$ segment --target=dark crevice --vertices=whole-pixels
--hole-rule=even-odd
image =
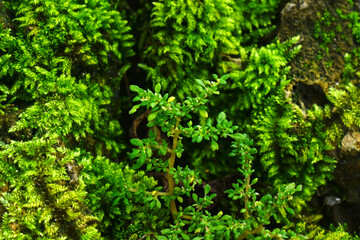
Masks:
[[[276,27],[274,30],[267,34],[266,34],[259,39],[258,41],[258,45],[260,46],[264,46],[269,44],[274,41],[274,40],[278,34],[281,26],[281,13],[286,4],[290,2],[292,0],[282,0],[278,5],[275,11],[275,18],[273,18],[271,25],[275,25]]]
[[[326,104],[330,104],[322,87],[316,84],[309,85],[304,83],[299,82],[294,85],[293,90],[294,102],[303,107],[303,104],[307,109],[311,108],[315,104],[323,108]]]

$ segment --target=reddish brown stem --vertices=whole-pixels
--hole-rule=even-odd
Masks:
[[[237,240],[241,240],[245,239],[248,235],[253,235],[259,233],[263,230],[263,225],[261,225],[255,229],[249,230],[251,231],[246,231],[241,235],[237,238]]]
[[[179,137],[180,131],[178,127],[180,123],[181,119],[179,118],[177,118],[177,120],[174,131],[173,141],[170,159],[169,160],[169,166],[167,174],[168,186],[168,192],[171,197],[174,193],[174,185],[175,187],[173,175],[171,174],[170,173],[171,168],[173,168],[175,163],[176,155],[176,150]],[[177,218],[176,217],[177,211],[175,200],[171,200],[170,204],[170,208],[173,219]]]

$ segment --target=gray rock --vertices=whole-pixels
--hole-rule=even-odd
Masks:
[[[350,156],[355,156],[359,154],[360,152],[360,133],[358,132],[348,132],[342,140],[341,144],[340,155],[341,157]]]

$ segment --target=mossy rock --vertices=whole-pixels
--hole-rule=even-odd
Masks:
[[[297,1],[293,0],[286,5],[281,13],[282,17],[281,26],[278,34],[278,38],[283,41],[297,35],[301,36],[300,43],[302,46],[302,50],[290,63],[291,67],[290,76],[294,78],[294,83],[302,83],[308,85],[317,85],[321,87],[326,94],[330,87],[335,87],[342,82],[341,77],[344,70],[344,55],[356,47],[351,29],[349,29],[348,22],[342,20],[337,12],[338,8],[344,13],[350,12],[350,6],[346,0],[332,1],[326,0],[314,1],[316,0],[302,1]]]

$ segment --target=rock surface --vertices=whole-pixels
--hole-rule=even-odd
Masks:
[[[355,156],[359,154],[360,152],[360,132],[348,132],[342,140],[340,154],[341,157],[351,156]]]
[[[326,96],[329,89],[341,85],[345,62],[344,55],[357,47],[348,22],[344,21],[337,13],[338,9],[346,14],[351,9],[347,0],[290,0],[281,11],[281,21],[278,34],[278,40],[283,41],[299,35],[302,48],[300,52],[291,62],[291,68],[290,75],[293,79],[293,83],[289,87],[293,103],[307,109],[311,108],[313,104],[324,106],[329,103]],[[360,219],[359,214],[352,214],[360,210],[360,129],[348,129],[344,128],[344,136],[340,145],[334,143],[334,150],[329,152],[330,156],[339,161],[334,174],[334,180],[318,192],[317,199],[321,201],[314,207],[324,215],[326,224],[333,223],[348,223],[348,232],[359,231]],[[327,204],[326,200],[335,192],[337,197],[337,204]],[[352,10],[356,11],[360,10],[360,1],[356,0]],[[360,84],[354,78],[353,84]]]
[[[323,90],[326,93],[330,87],[335,86],[341,81],[340,77],[344,69],[344,54],[355,47],[351,29],[348,28],[348,23],[341,20],[335,10],[339,9],[346,13],[347,0],[291,0],[284,8],[281,13],[282,17],[281,24],[278,35],[280,41],[286,40],[298,35],[301,37],[300,43],[302,46],[302,50],[291,62],[291,74],[295,81],[308,85],[319,85]],[[322,36],[328,33],[332,38],[330,44],[324,44],[324,40]],[[324,19],[322,16],[325,12],[329,13],[329,20]],[[320,23],[321,32],[317,34],[316,25]],[[330,34],[334,31],[334,35]]]

